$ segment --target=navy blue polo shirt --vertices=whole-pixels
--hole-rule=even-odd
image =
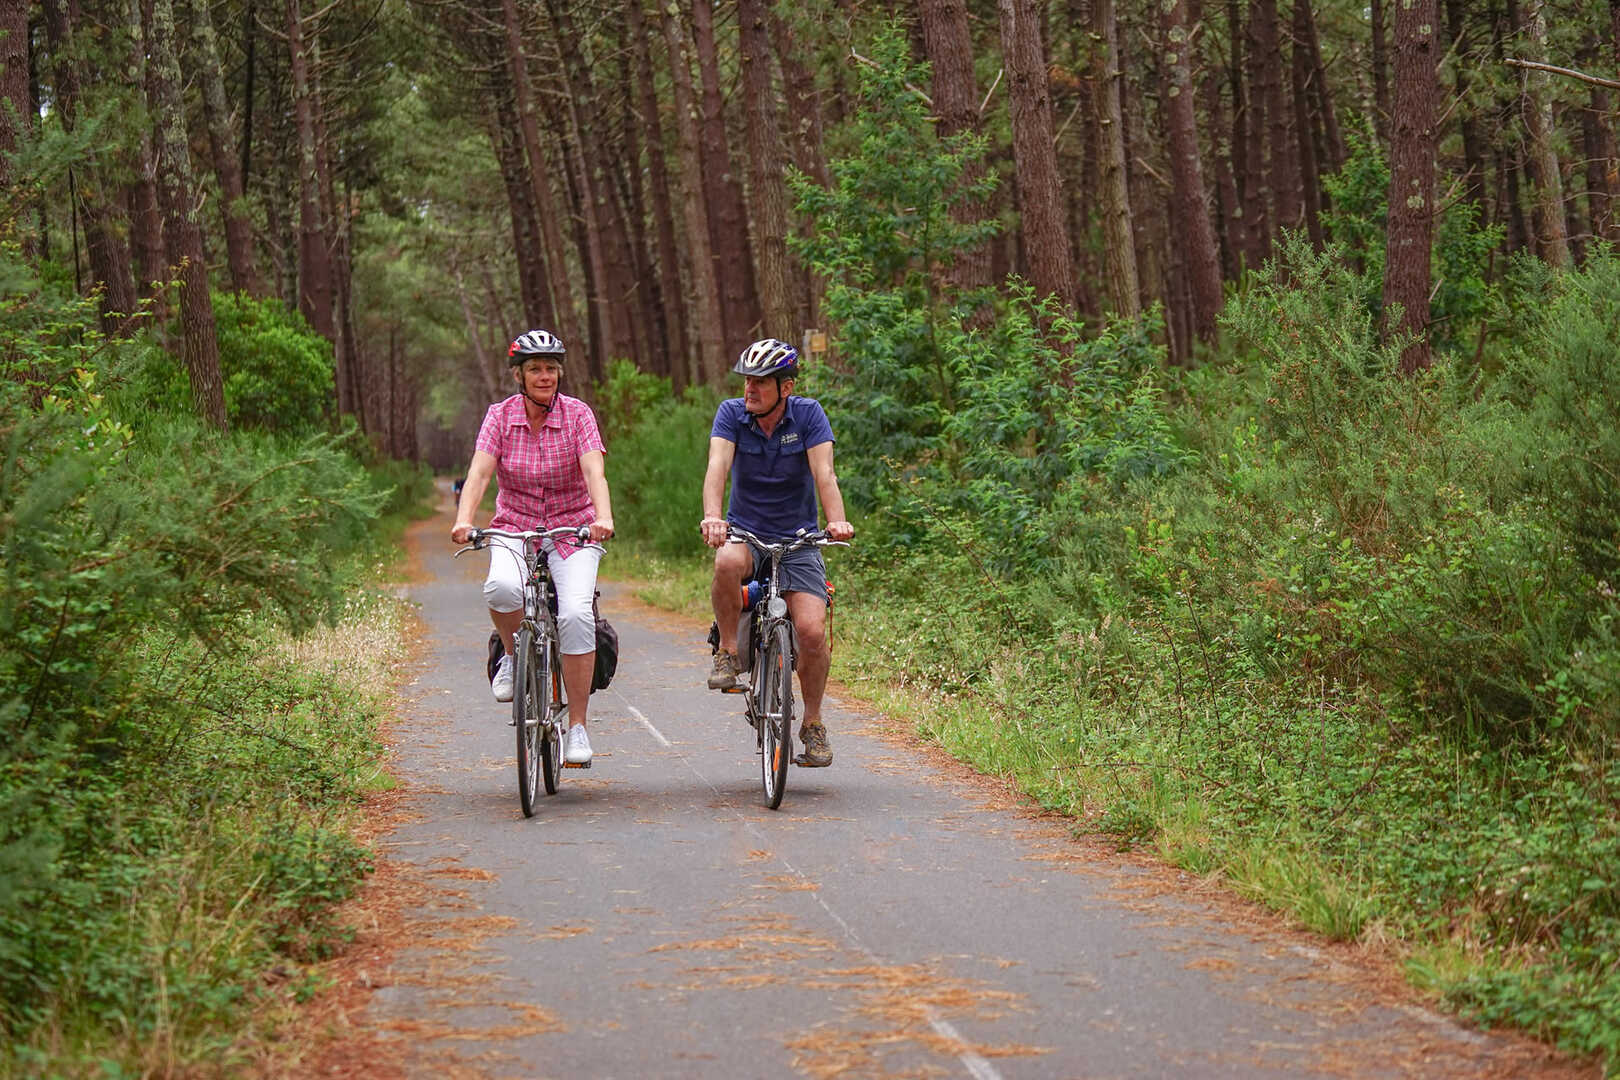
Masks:
[[[792,536],[800,529],[818,528],[818,513],[814,480],[806,452],[812,447],[835,441],[823,407],[814,399],[788,395],[784,413],[768,438],[761,430],[756,419],[746,412],[742,398],[727,399],[719,405],[710,435],[736,444],[731,476],[728,521],[763,538],[776,539]]]

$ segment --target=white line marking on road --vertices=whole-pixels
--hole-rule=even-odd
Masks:
[[[630,712],[635,718],[657,741],[663,748],[670,748],[672,744],[662,734],[638,709],[625,703]]]
[[[863,942],[852,926],[831,908],[818,887],[811,894],[817,903],[842,930],[851,944],[874,964],[884,964],[883,959]],[[971,1050],[963,1050],[957,1056],[973,1080],[1005,1080],[998,1070],[986,1059]],[[943,1037],[960,1046],[965,1046],[969,1043],[954,1026],[929,1005],[923,1003],[922,1014],[932,1028]],[[666,748],[672,747],[669,742],[622,694],[618,694],[632,715]],[[687,755],[677,751],[685,766],[718,796],[720,792],[718,786],[698,769]],[[772,840],[758,824],[739,815],[739,823],[766,846],[771,846]],[[777,855],[780,862],[795,876],[804,877],[785,856]]]

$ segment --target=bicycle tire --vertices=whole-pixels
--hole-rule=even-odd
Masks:
[[[553,638],[542,653],[543,662],[537,684],[537,699],[546,701],[542,725],[542,778],[547,795],[556,794],[563,769],[562,754],[563,730],[556,721],[564,708],[559,654]]]
[[[514,657],[514,687],[513,708],[520,801],[523,815],[530,818],[534,814],[537,790],[540,785],[540,734],[544,720],[542,698],[539,691],[532,629],[526,626],[520,629],[516,637]]]
[[[765,806],[773,810],[779,808],[785,789],[788,765],[792,756],[793,692],[793,653],[790,627],[784,622],[774,627],[765,643],[762,661],[763,676],[760,706],[761,770],[762,788]]]

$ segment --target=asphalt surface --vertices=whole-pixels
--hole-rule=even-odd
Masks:
[[[620,586],[605,585],[602,608],[622,637],[618,679],[591,701],[592,769],[565,771],[560,791],[524,820],[518,802],[509,707],[492,701],[482,664],[488,625],[479,592],[485,555],[451,561],[447,518],[421,524],[409,538],[420,570],[410,591],[425,624],[420,670],[394,733],[406,810],[381,851],[435,884],[406,914],[411,934],[379,981],[365,1019],[387,1038],[404,1040],[410,1075],[518,1077],[995,1077],[1508,1076],[1569,1074],[1532,1043],[1473,1031],[1427,1008],[1351,950],[1294,933],[1197,879],[1072,838],[1063,823],[1042,817],[914,743],[895,722],[834,703],[825,714],[836,758],[830,769],[792,768],[780,810],[761,806],[757,758],[739,698],[708,692],[706,627],[648,610]]]

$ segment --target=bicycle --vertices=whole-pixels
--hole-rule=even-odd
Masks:
[[[556,793],[563,768],[589,768],[591,763],[565,764],[561,756],[567,721],[567,703],[562,675],[562,657],[555,617],[555,592],[543,543],[563,539],[592,547],[589,526],[515,532],[496,529],[473,529],[469,534],[469,544],[456,554],[486,548],[491,537],[518,541],[523,545],[524,577],[524,617],[514,639],[513,672],[513,724],[515,728],[520,802],[525,817],[533,816],[540,785],[548,796]]]
[[[744,625],[739,628],[739,656],[750,656],[748,684],[725,691],[744,695],[745,715],[755,730],[761,761],[761,779],[764,802],[769,809],[778,809],[784,793],[791,752],[794,715],[793,682],[796,654],[796,642],[786,599],[780,588],[780,565],[785,556],[806,547],[849,546],[847,542],[830,539],[824,532],[801,530],[794,538],[776,542],[766,541],[745,530],[729,524],[726,538],[731,542],[744,542],[766,559],[758,577],[762,577],[760,595],[744,607]]]

